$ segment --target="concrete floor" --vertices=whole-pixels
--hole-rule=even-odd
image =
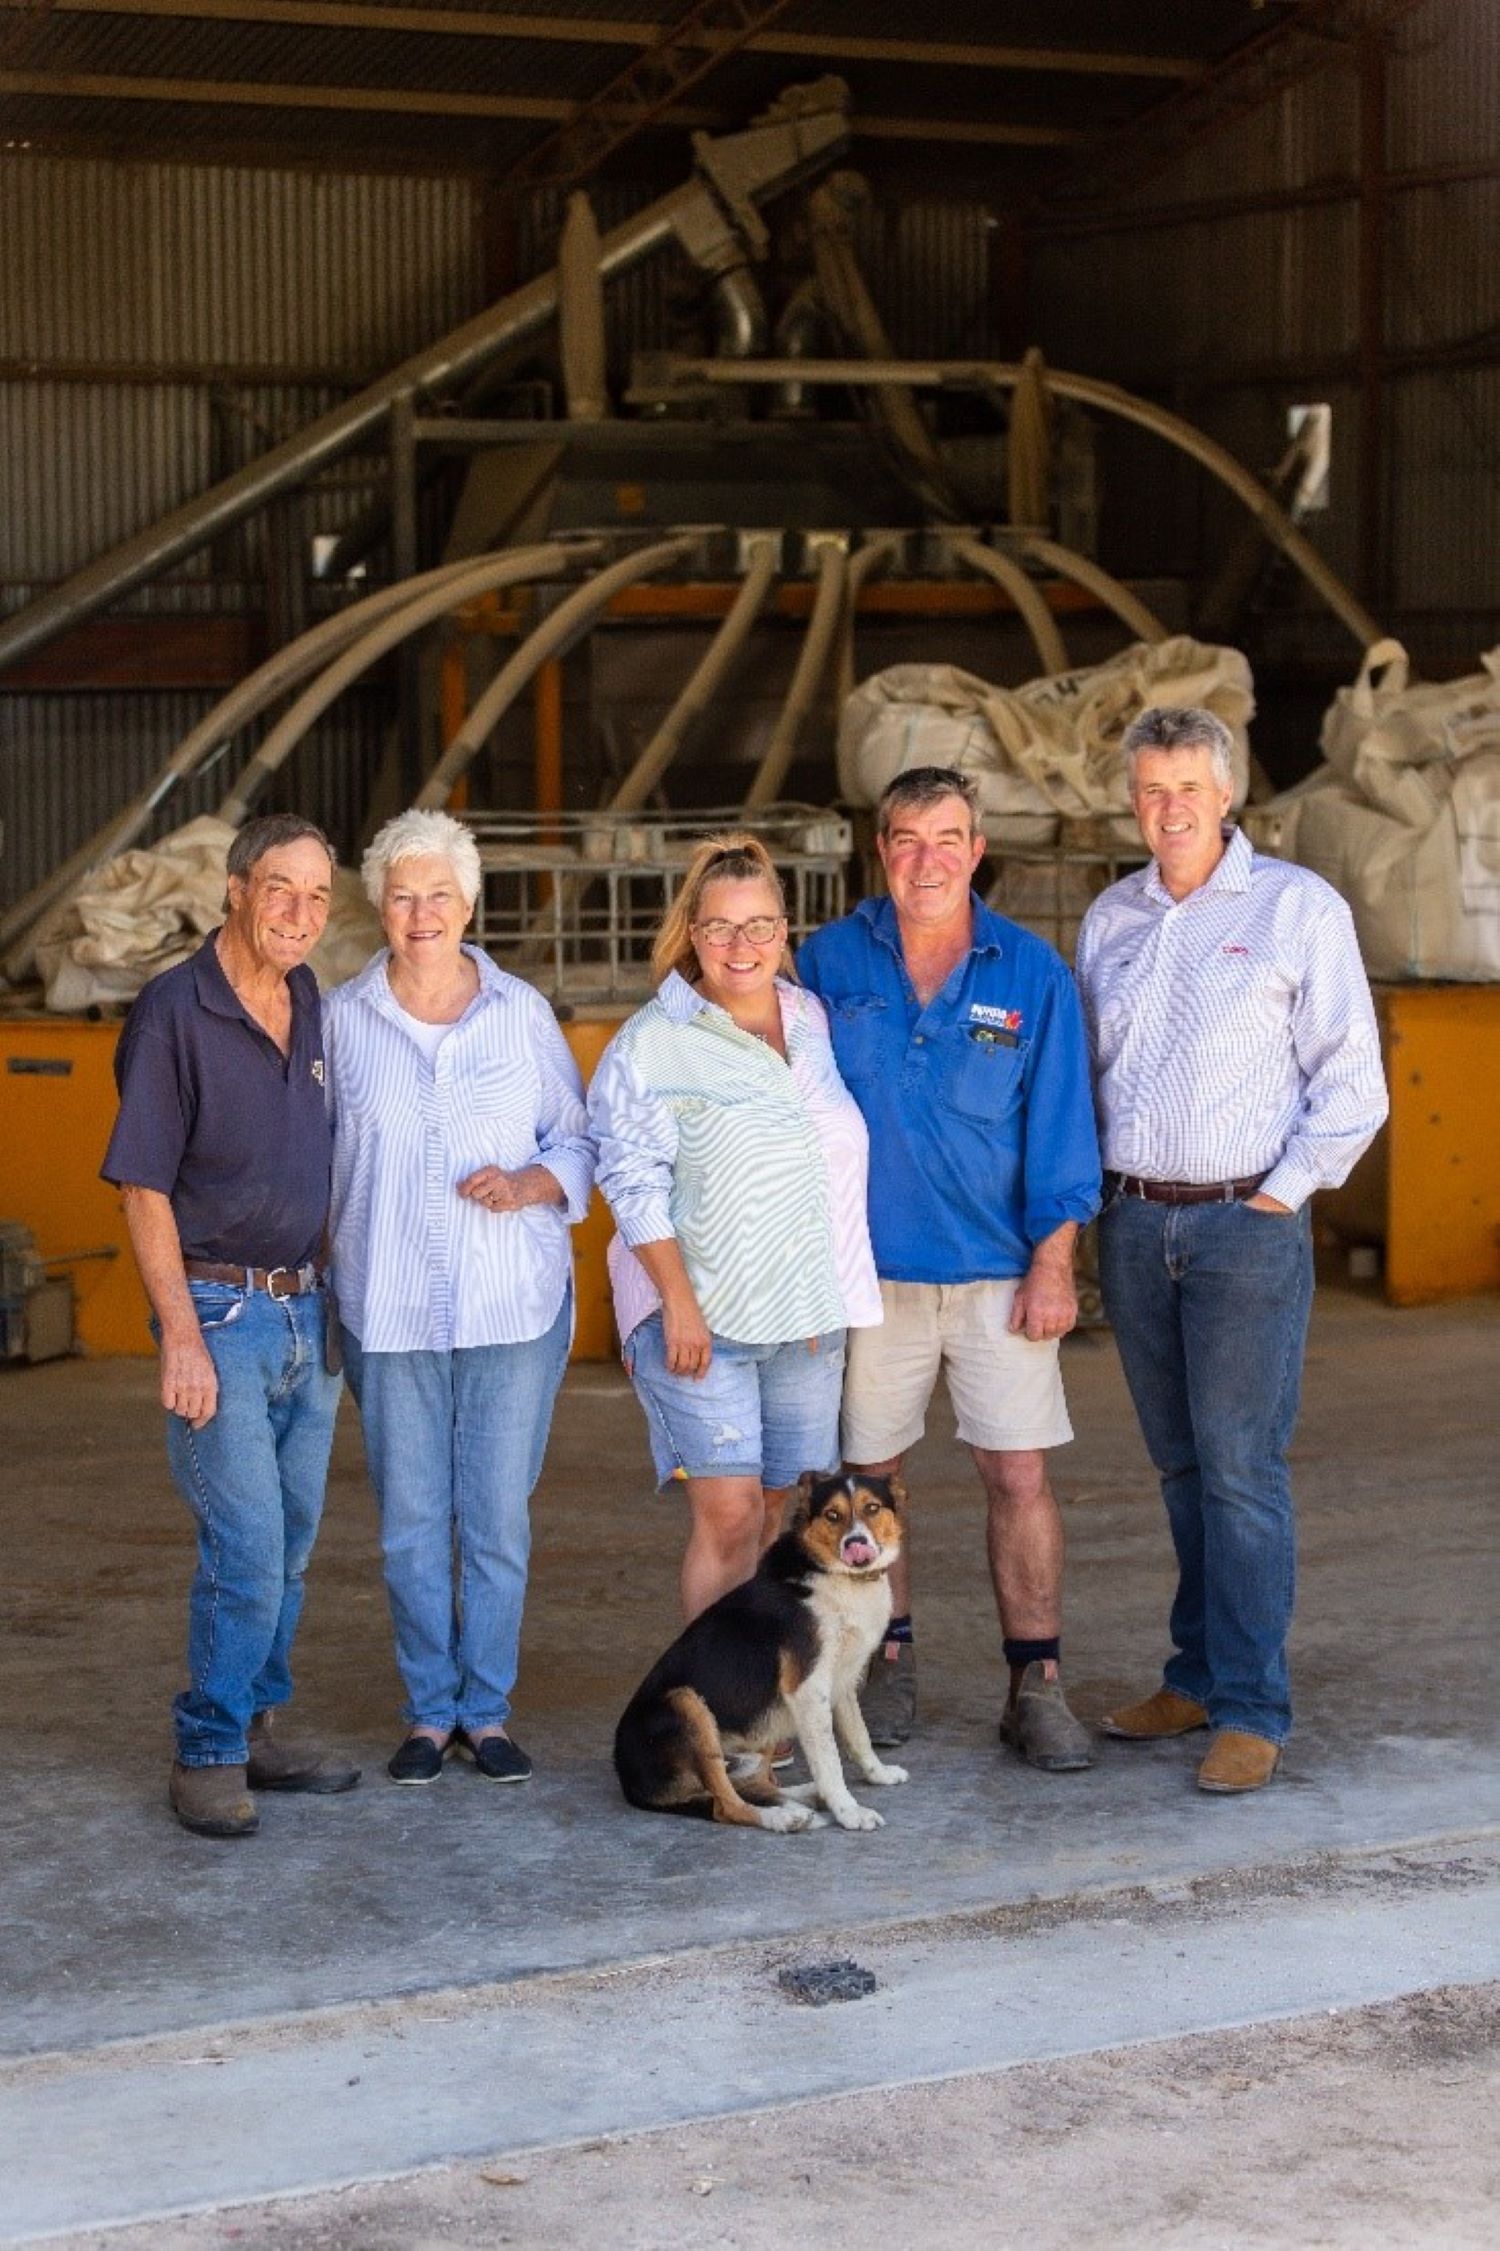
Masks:
[[[669,1500],[641,1508],[649,1468],[634,1400],[612,1367],[570,1373],[536,1510],[536,1553],[515,1725],[539,1769],[528,1790],[501,1792],[460,1768],[425,1793],[391,1789],[380,1768],[399,1734],[398,1696],[356,1424],[344,1422],[300,1648],[300,1715],[366,1764],[366,1786],[346,1799],[265,1801],[259,1837],[223,1847],[184,1835],[165,1810],[166,1706],[177,1679],[191,1538],[163,1466],[149,1363],[0,1370],[7,1566],[0,1589],[0,1690],[11,1718],[0,2013],[0,2125],[20,2152],[0,2241],[329,2186],[483,2150],[526,2147],[942,2072],[981,2070],[1481,1981],[1498,1966],[1500,1776],[1493,1675],[1500,1301],[1400,1313],[1351,1292],[1319,1298],[1295,1468],[1302,1519],[1302,1592],[1294,1653],[1299,1726],[1281,1779],[1250,1801],[1207,1800],[1190,1786],[1198,1745],[1104,1746],[1092,1774],[1046,1779],[996,1749],[1000,1669],[973,1475],[939,1411],[912,1463],[924,1715],[908,1788],[881,1797],[884,1831],[772,1839],[635,1815],[617,1800],[606,1751],[619,1705],[672,1630],[681,1511]],[[1107,1336],[1073,1339],[1065,1363],[1078,1442],[1055,1459],[1070,1544],[1066,1670],[1084,1717],[1155,1681],[1171,1578],[1163,1520]],[[881,1962],[883,1999],[800,2021],[794,2056],[780,2014],[739,2001],[782,1961],[831,1952]],[[1138,1949],[1117,1935],[1145,1901],[1153,1927]],[[895,1994],[911,2039],[876,2035]],[[701,1998],[687,2014],[671,1998],[684,1976]],[[178,2119],[164,2156],[149,2121]]]

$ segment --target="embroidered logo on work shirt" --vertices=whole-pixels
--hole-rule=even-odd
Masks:
[[[312,1079],[322,1087],[325,1083],[325,1066],[323,1057],[317,1057],[312,1060],[310,1067]]]
[[[1235,943],[1231,943],[1223,945],[1222,952],[1226,955],[1241,956],[1248,957],[1250,949],[1246,945]]]

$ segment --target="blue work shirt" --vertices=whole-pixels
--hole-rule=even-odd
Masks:
[[[1070,973],[1052,947],[972,898],[973,943],[937,995],[923,1008],[908,976],[891,899],[866,899],[853,913],[809,936],[797,955],[798,972],[827,1008],[838,1067],[866,1118],[870,1137],[870,1226],[878,1273],[887,1280],[941,1284],[1016,1278],[1027,1272],[1035,1246],[1065,1221],[1085,1223],[1098,1208],[1101,1177],[1082,1012]]]
[[[300,1266],[320,1256],[329,1202],[333,1140],[326,1104],[320,999],[312,970],[300,965],[288,974],[292,1013],[290,1052],[287,1057],[238,1000],[217,956],[214,932],[196,954],[150,981],[133,1003],[114,1055],[121,1106],[100,1173],[110,1182],[151,1188],[169,1197],[185,1258],[255,1267]]]

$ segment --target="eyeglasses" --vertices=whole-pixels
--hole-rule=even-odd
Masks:
[[[773,941],[786,926],[786,916],[756,916],[738,924],[724,918],[715,918],[692,926],[693,934],[706,945],[715,948],[727,947],[742,935],[752,945],[764,945]]]

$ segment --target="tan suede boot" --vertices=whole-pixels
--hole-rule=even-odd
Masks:
[[[259,1817],[248,1791],[246,1769],[243,1765],[186,1766],[174,1762],[169,1781],[169,1802],[180,1824],[194,1833],[216,1838],[229,1838],[251,1835],[259,1828]]]
[[[1208,1726],[1210,1717],[1204,1706],[1165,1686],[1151,1696],[1139,1702],[1102,1716],[1098,1724],[1104,1735],[1128,1741],[1151,1741],[1171,1738]]]
[[[1199,1769],[1197,1780],[1199,1789],[1216,1794],[1239,1794],[1263,1788],[1272,1779],[1281,1761],[1281,1748],[1267,1739],[1240,1730],[1222,1729],[1214,1733],[1208,1752]]]
[[[254,1716],[249,1732],[248,1779],[250,1789],[316,1794],[338,1794],[354,1788],[360,1780],[360,1768],[327,1759],[315,1745],[292,1737],[284,1739],[274,1731],[272,1712],[266,1710]]]

